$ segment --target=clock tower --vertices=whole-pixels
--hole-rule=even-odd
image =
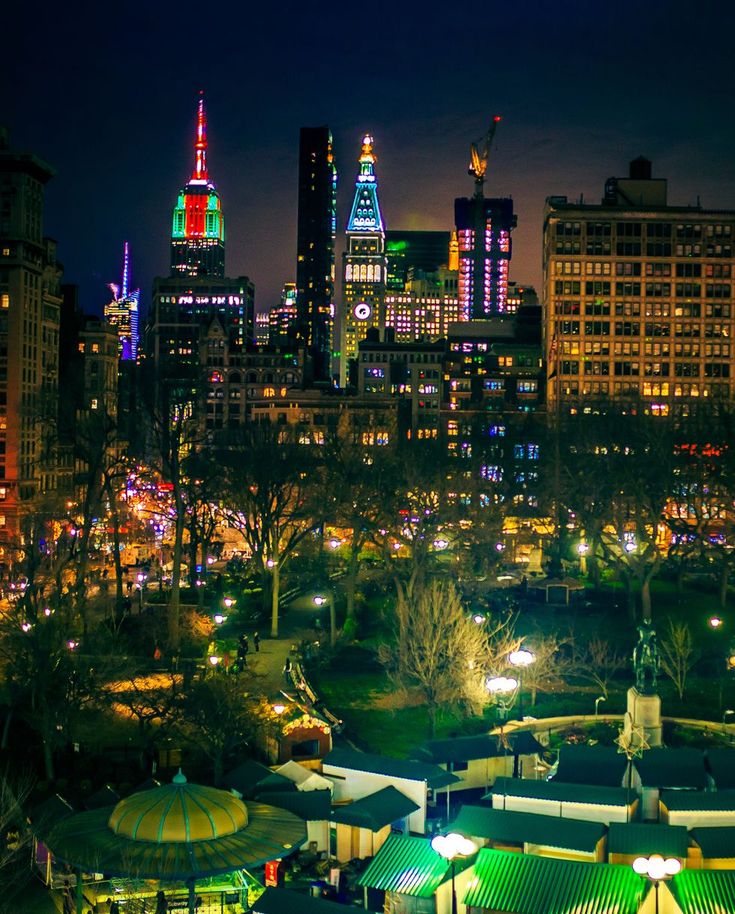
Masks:
[[[385,231],[377,194],[377,179],[374,169],[376,158],[373,152],[373,138],[367,134],[363,139],[354,199],[346,231],[347,239],[346,250],[343,256],[343,301],[341,327],[340,384],[347,386],[349,361],[357,356],[358,343],[365,338],[369,328],[376,327],[382,331],[385,327],[385,298],[387,271],[387,260],[385,252]]]

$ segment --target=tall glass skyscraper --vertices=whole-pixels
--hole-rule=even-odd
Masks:
[[[300,342],[304,344],[311,359],[313,378],[317,380],[328,380],[331,375],[331,363],[334,316],[334,295],[337,173],[334,163],[331,132],[327,126],[301,128],[299,151],[297,250],[296,293],[298,315],[297,334]]]

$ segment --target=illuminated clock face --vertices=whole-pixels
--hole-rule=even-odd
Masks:
[[[371,316],[372,310],[369,304],[365,302],[361,302],[356,304],[353,310],[354,317],[358,320],[365,321]]]

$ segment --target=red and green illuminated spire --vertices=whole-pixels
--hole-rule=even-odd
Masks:
[[[192,181],[202,182],[206,183],[208,180],[208,176],[206,160],[207,140],[206,135],[206,113],[204,103],[204,95],[203,90],[200,90],[199,97],[197,123],[195,146],[195,167],[192,176]]]
[[[206,158],[207,148],[207,132],[206,115],[203,91],[199,96],[194,147],[195,155],[194,169],[188,183],[179,193],[177,203],[173,211],[172,232],[171,266],[172,274],[224,276],[224,222],[219,195],[209,177]]]

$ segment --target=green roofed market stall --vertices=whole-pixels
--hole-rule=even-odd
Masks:
[[[565,914],[582,911],[586,914],[638,914],[642,899],[650,886],[628,866],[556,860],[496,850],[482,849],[475,863],[474,876],[464,896],[464,904],[478,912],[486,911],[495,914]]]

